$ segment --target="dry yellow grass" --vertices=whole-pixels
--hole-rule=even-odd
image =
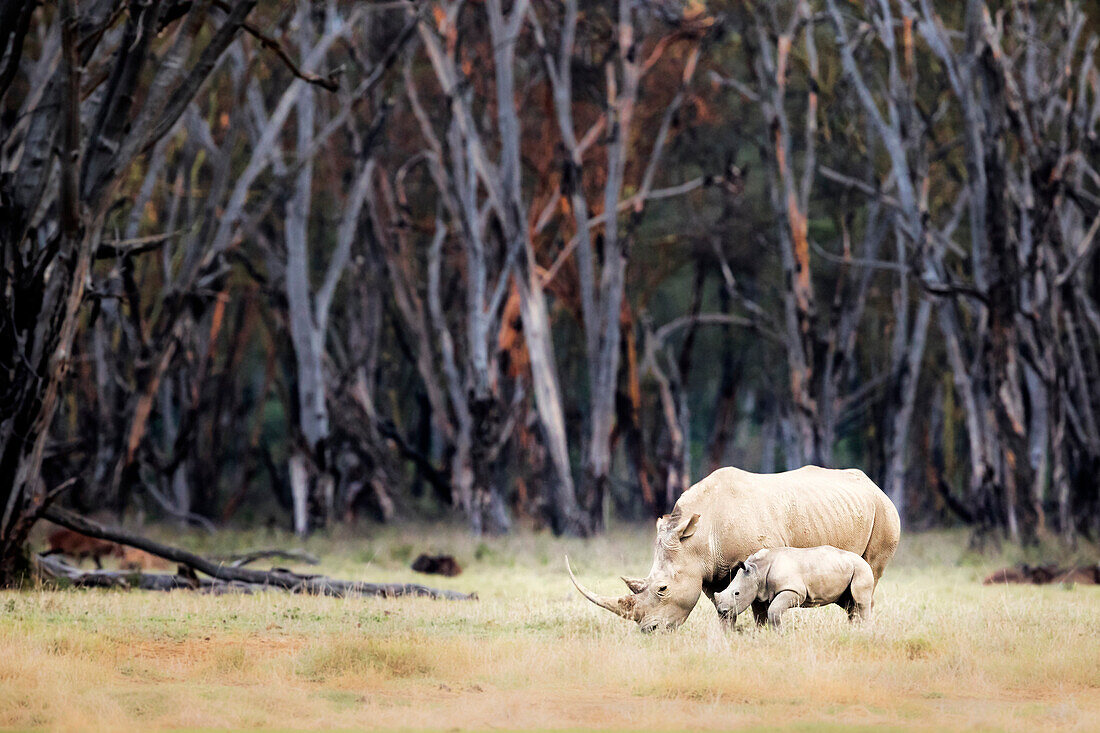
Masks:
[[[1004,559],[974,558],[963,552],[961,537],[945,533],[909,535],[878,591],[874,621],[851,628],[838,608],[793,611],[784,632],[756,631],[742,619],[733,633],[723,633],[705,599],[678,632],[650,637],[584,601],[572,590],[561,563],[563,551],[575,558],[583,581],[604,592],[618,592],[616,574],[644,575],[648,568],[650,530],[621,530],[588,543],[527,534],[478,543],[457,530],[431,535],[421,528],[389,528],[368,539],[348,535],[308,543],[308,549],[324,554],[328,574],[379,580],[410,579],[409,554],[423,550],[453,551],[468,570],[456,579],[430,579],[433,585],[480,592],[479,602],[313,598],[274,593],[243,596],[40,590],[0,593],[0,727],[128,729],[225,727],[428,728],[818,728],[824,725],[940,729],[1100,729],[1100,588],[980,586],[981,575]],[[205,550],[290,543],[287,539],[238,534],[213,540],[191,535],[187,543]]]

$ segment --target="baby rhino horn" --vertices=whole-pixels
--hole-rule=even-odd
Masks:
[[[637,594],[641,592],[646,586],[646,581],[643,579],[639,579],[624,577],[621,578],[631,591],[632,593]]]

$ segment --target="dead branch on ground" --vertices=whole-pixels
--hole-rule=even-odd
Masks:
[[[177,587],[214,587],[220,584],[197,578],[197,573],[203,573],[224,586],[249,586],[248,590],[281,589],[293,592],[340,597],[379,596],[390,598],[410,595],[452,600],[476,600],[476,595],[434,588],[412,583],[377,583],[339,580],[320,575],[299,574],[283,568],[276,568],[266,571],[242,567],[211,559],[114,528],[105,527],[67,510],[51,507],[42,516],[59,525],[92,537],[108,540],[140,549],[178,564],[191,571],[184,579],[188,581],[183,586],[163,578],[177,578],[181,576],[159,576],[158,580],[140,581],[138,587],[160,590],[170,590]],[[135,574],[100,571],[85,573],[48,558],[37,557],[37,565],[45,574],[64,577],[79,585],[109,585],[134,587],[127,579],[137,578]]]
[[[311,565],[317,565],[321,562],[315,555],[301,550],[265,549],[241,553],[218,556],[218,560],[229,564],[234,567],[242,567],[262,559],[277,558],[296,561]]]

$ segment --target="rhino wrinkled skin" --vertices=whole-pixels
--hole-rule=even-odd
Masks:
[[[768,623],[777,628],[780,624],[782,615],[791,607],[815,607],[836,603],[847,611],[850,620],[868,620],[872,608],[875,577],[869,564],[857,554],[830,546],[810,548],[787,547],[761,550],[750,556],[726,589],[715,595],[714,603],[718,612],[731,621],[752,605],[766,609]]]
[[[592,602],[624,618],[635,621],[643,631],[672,630],[684,622],[703,593],[714,602],[714,595],[728,586],[734,574],[754,552],[764,548],[832,546],[858,554],[870,565],[876,585],[897,547],[900,537],[900,520],[896,509],[886,495],[861,470],[806,467],[777,474],[756,474],[731,467],[718,469],[683,493],[671,513],[658,519],[652,568],[645,579],[623,578],[631,593],[618,598],[598,595],[581,586],[568,570],[576,588]],[[756,613],[757,623],[766,621],[765,613]]]

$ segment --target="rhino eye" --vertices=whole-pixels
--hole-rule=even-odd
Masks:
[[[735,596],[739,596],[740,594],[740,592],[739,591],[735,591],[734,594]]]
[[[661,595],[665,594],[667,591],[667,585],[662,585],[657,589],[657,593]]]

